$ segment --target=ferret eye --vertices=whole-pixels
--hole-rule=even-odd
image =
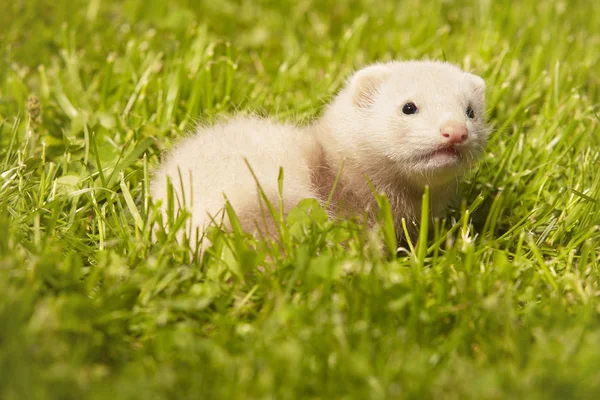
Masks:
[[[475,114],[471,106],[468,106],[466,110],[466,115],[469,117],[467,118],[473,119],[475,118]]]
[[[414,114],[418,112],[418,108],[417,107],[414,103],[410,102],[408,103],[407,103],[403,106],[402,111],[405,114],[409,115]]]

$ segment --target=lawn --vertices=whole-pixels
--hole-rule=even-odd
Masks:
[[[322,398],[507,399],[600,399],[600,2],[584,0],[562,1],[523,0],[509,6],[500,1],[277,0],[170,0],[12,0],[0,4],[0,399]],[[372,61],[415,58],[446,59],[483,77],[487,83],[488,119],[494,130],[480,164],[461,182],[461,198],[444,219],[429,226],[417,248],[394,257],[388,229],[366,230],[359,221],[329,222],[320,209],[301,205],[287,221],[287,238],[280,246],[236,232],[211,231],[214,246],[202,256],[194,255],[170,233],[153,242],[150,228],[158,223],[148,191],[149,177],[165,151],[198,122],[207,123],[238,112],[252,112],[304,125],[317,117],[351,72]],[[167,221],[174,229],[182,220]]]

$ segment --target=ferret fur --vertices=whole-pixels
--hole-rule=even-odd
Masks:
[[[409,61],[370,65],[354,74],[317,121],[304,128],[257,118],[241,117],[211,127],[201,128],[194,135],[181,140],[154,174],[150,191],[155,202],[161,200],[164,211],[167,203],[166,177],[171,179],[179,207],[185,206],[191,214],[188,228],[203,230],[215,218],[219,221],[226,197],[234,208],[245,230],[273,235],[277,232],[265,207],[260,202],[256,182],[244,160],[248,162],[271,203],[279,209],[278,173],[281,166],[284,172],[283,197],[285,214],[303,198],[314,198],[324,205],[341,167],[341,175],[327,212],[333,217],[367,214],[371,223],[375,221],[377,204],[367,181],[367,176],[378,192],[384,193],[389,199],[397,229],[401,229],[401,220],[418,221],[424,187],[430,186],[432,216],[440,215],[455,193],[458,179],[478,158],[486,142],[488,133],[485,124],[485,82],[479,77],[463,71],[451,64],[431,61]],[[469,134],[465,142],[454,145],[457,157],[434,153],[448,143],[440,132],[440,127],[450,121],[465,125]],[[411,115],[403,114],[402,108],[408,101],[418,106],[418,113]],[[466,112],[468,106],[474,111],[474,118],[470,118]]]

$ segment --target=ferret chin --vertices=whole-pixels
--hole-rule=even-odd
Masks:
[[[485,83],[481,78],[463,71],[451,64],[431,61],[410,61],[371,65],[355,73],[317,121],[305,128],[254,118],[236,118],[226,123],[199,129],[196,134],[183,140],[173,149],[165,162],[155,171],[150,190],[155,201],[162,200],[164,211],[167,201],[166,180],[170,178],[180,205],[184,203],[191,215],[188,228],[203,230],[221,211],[226,197],[235,209],[244,229],[274,236],[277,231],[260,198],[255,180],[246,164],[247,160],[270,202],[278,209],[279,205],[278,175],[280,166],[284,169],[283,210],[284,215],[303,198],[314,198],[324,205],[331,191],[337,174],[342,171],[328,210],[331,218],[367,214],[370,222],[375,222],[377,205],[367,179],[389,199],[397,229],[402,219],[418,221],[424,187],[428,185],[431,191],[431,209],[434,216],[441,214],[455,193],[458,177],[476,162],[489,135],[485,125]]]

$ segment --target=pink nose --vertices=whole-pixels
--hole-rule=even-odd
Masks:
[[[464,142],[468,137],[468,131],[465,125],[454,121],[449,121],[441,126],[440,131],[443,137],[447,138],[448,144],[456,144]]]

